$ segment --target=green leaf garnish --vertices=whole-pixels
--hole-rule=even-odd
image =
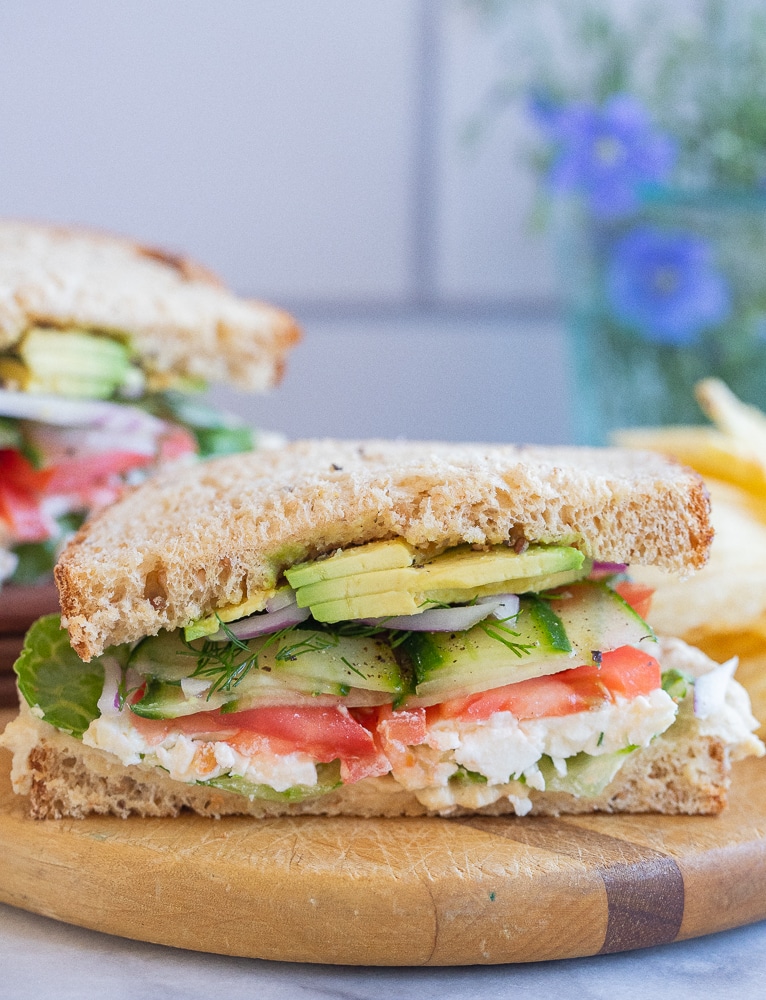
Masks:
[[[0,449],[8,449],[21,450],[23,446],[23,438],[20,425],[18,421],[12,418],[0,417]]]
[[[449,778],[450,783],[461,784],[487,784],[488,780],[486,776],[478,772],[467,769],[462,765],[458,765],[457,769]]]
[[[225,775],[197,783],[207,785],[247,797],[251,801],[258,799],[279,802],[299,802],[329,793],[342,784],[340,776],[340,766],[338,760],[327,764],[317,764],[317,784],[313,786],[299,785],[293,786],[283,791],[277,791],[268,785],[255,783],[237,775]]]
[[[93,720],[99,716],[98,701],[102,693],[104,682],[103,660],[107,657],[116,657],[123,666],[128,647],[113,647],[89,663],[84,663],[71,648],[67,632],[61,628],[59,615],[52,614],[37,620],[27,634],[23,649],[14,667],[20,692],[30,707],[39,706],[45,720],[54,726],[80,738]]]
[[[661,685],[663,690],[677,703],[683,700],[687,695],[689,688],[692,683],[691,678],[678,669],[673,668],[662,672]]]
[[[520,637],[520,633],[514,631],[507,626],[500,620],[493,620],[485,619],[477,624],[488,637],[501,643],[518,657],[521,658],[529,653],[535,648],[535,644],[526,644],[514,642],[513,640]]]

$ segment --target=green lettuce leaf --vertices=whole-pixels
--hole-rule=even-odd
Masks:
[[[544,778],[547,791],[566,792],[578,797],[592,797],[601,794],[623,765],[628,754],[637,748],[630,746],[616,752],[594,756],[583,752],[566,759],[567,773],[564,777],[559,775],[549,757],[541,758],[539,765]]]
[[[8,449],[21,450],[23,443],[23,438],[18,421],[11,418],[0,417],[0,449]]]
[[[147,410],[162,419],[180,424],[190,431],[196,439],[200,457],[220,456],[254,450],[256,443],[254,431],[237,418],[225,413],[221,413],[202,400],[172,390],[147,396],[140,404]]]
[[[71,648],[67,632],[61,628],[59,616],[54,614],[38,619],[28,631],[22,651],[14,666],[20,692],[30,707],[39,706],[45,720],[54,726],[80,738],[93,720],[99,716],[98,703],[104,684],[103,658],[107,656],[117,657],[123,663],[129,647],[121,649],[114,647],[89,663],[84,663]]]
[[[280,792],[267,785],[254,783],[240,776],[226,775],[198,783],[242,795],[251,800],[260,799],[282,802],[299,802],[309,798],[327,794],[342,784],[340,777],[340,766],[338,760],[328,764],[317,764],[318,781],[315,786],[297,785]]]

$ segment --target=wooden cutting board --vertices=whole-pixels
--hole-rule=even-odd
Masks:
[[[598,816],[562,818],[503,818],[366,820],[309,817],[263,820],[229,818],[216,821],[193,816],[162,820],[99,818],[40,822],[27,818],[24,799],[12,794],[8,777],[9,754],[0,753],[0,901],[73,924],[132,939],[221,954],[281,960],[360,965],[452,965],[536,961],[634,949],[702,935],[766,918],[766,760],[749,760],[735,767],[735,785],[728,811],[719,817]],[[12,713],[0,713],[3,727]]]

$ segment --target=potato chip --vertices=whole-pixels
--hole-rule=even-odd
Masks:
[[[696,386],[696,395],[703,410],[716,426],[643,428],[619,431],[614,437],[619,445],[662,452],[695,469],[704,477],[712,500],[712,521],[716,533],[708,566],[684,582],[653,569],[633,568],[633,578],[656,587],[650,621],[659,633],[679,636],[721,662],[736,654],[741,659],[736,678],[749,690],[755,716],[766,721],[766,414],[743,403],[719,380],[707,379]]]
[[[751,450],[762,464],[766,466],[766,416],[759,409],[741,402],[721,380],[711,378],[701,381],[695,388],[695,395],[703,410],[719,429],[745,447]]]
[[[766,643],[766,504],[730,484],[708,478],[706,482],[711,495],[712,521],[716,534],[708,564],[693,576],[685,580],[667,575],[653,568],[633,567],[630,574],[637,580],[656,587],[650,622],[660,631],[694,641],[704,636],[748,630],[762,634]]]
[[[671,456],[681,463],[690,466],[702,475],[734,484],[766,500],[766,466],[746,445],[715,428],[700,426],[672,426],[659,428],[641,428],[617,431],[613,436],[615,443],[623,447],[656,451]]]

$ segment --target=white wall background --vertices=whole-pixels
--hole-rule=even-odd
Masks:
[[[517,116],[506,115],[470,150],[461,140],[465,124],[495,75],[497,38],[455,0],[37,0],[3,0],[0,4],[0,214],[98,225],[187,252],[215,269],[239,291],[289,308],[304,326],[305,340],[292,356],[287,377],[275,394],[255,400],[218,390],[213,395],[250,419],[293,436],[324,434],[542,441],[569,440],[565,350],[553,303],[553,282],[545,238],[529,229],[532,181],[522,164],[523,127]]]

